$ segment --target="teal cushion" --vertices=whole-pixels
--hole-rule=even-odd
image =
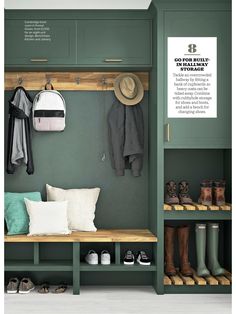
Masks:
[[[4,196],[5,208],[5,218],[8,231],[7,235],[27,234],[29,231],[29,218],[25,204],[24,199],[25,198],[26,198],[33,201],[41,201],[41,196],[40,192],[36,192],[18,193],[5,192]]]

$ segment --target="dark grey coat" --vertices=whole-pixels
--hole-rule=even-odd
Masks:
[[[108,116],[108,133],[109,141],[110,155],[112,166],[115,170],[117,176],[124,176],[124,169],[131,169],[133,176],[140,176],[143,164],[144,140],[144,126],[143,115],[142,110],[140,104],[132,106],[126,106],[122,104],[117,100],[113,104]]]

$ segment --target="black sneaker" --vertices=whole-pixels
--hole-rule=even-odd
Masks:
[[[127,250],[129,251],[126,251],[125,256],[123,262],[125,265],[134,265],[134,255],[132,251],[131,250]]]
[[[144,251],[141,251],[138,253],[137,262],[138,263],[141,265],[151,265],[151,262],[149,258]]]

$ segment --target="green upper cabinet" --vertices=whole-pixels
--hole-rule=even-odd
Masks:
[[[151,66],[151,20],[114,20],[82,20],[78,21],[77,30],[78,38],[77,42],[78,60],[78,65],[85,65],[112,66],[122,66],[127,65],[134,66],[138,65]]]
[[[165,82],[164,89],[166,97],[164,99],[165,108],[164,115],[164,124],[166,125],[166,134],[169,125],[169,141],[167,141],[168,137],[165,133],[164,148],[231,148],[231,35],[230,31],[231,27],[231,12],[222,10],[206,11],[188,11],[176,10],[170,11],[166,10],[164,18],[164,28],[165,32],[164,40],[163,53],[165,57],[164,82]],[[217,37],[217,81],[216,85],[217,101],[217,118],[168,118],[167,107],[167,97],[168,93],[167,80],[167,37]]]
[[[31,20],[24,20],[10,19],[5,21],[5,65],[19,65],[34,66],[47,65],[76,64],[76,22],[68,20],[47,20],[43,19]]]

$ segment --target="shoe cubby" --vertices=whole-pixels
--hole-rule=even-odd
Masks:
[[[143,242],[145,243],[121,243],[120,250],[120,263],[123,264],[123,262],[125,255],[126,251],[130,250],[133,252],[135,259],[134,265],[138,266],[142,266],[137,263],[137,256],[139,251],[145,251],[145,252],[150,259],[151,261],[151,266],[156,265],[154,250],[153,244],[147,243]],[[148,268],[150,266],[144,266]]]
[[[164,274],[163,284],[165,293],[229,293],[231,290],[232,278],[231,273],[232,269],[231,260],[231,222],[232,216],[231,193],[231,149],[164,149],[164,184],[171,180],[176,181],[177,193],[177,197],[179,192],[179,181],[186,180],[189,184],[189,193],[193,201],[192,205],[184,204],[172,205],[164,204],[164,224],[170,226],[177,228],[186,225],[190,227],[189,236],[189,243],[188,247],[189,261],[193,270],[193,276],[183,276],[180,271],[180,265],[178,247],[178,237],[176,232],[174,243],[174,264],[178,273],[174,276],[168,276]],[[217,276],[212,275],[205,277],[198,276],[196,272],[197,266],[196,243],[195,224],[207,224],[209,223],[219,223],[219,235],[218,258],[220,264],[226,271],[225,275]],[[202,206],[198,201],[200,194],[200,183],[206,179],[211,180],[225,179],[226,183],[225,196],[226,206],[216,206],[213,199],[213,206]],[[206,266],[208,265],[207,258],[207,245],[206,248]]]
[[[39,243],[38,245],[39,257],[39,261],[52,261],[56,260],[59,261],[63,260],[72,262],[73,256],[73,247],[72,243],[60,243],[56,242],[50,243],[45,242],[43,243]]]
[[[189,184],[189,193],[194,203],[198,203],[198,199],[200,194],[200,184],[202,181],[207,179],[212,180],[224,179],[226,182],[226,186],[225,193],[226,203],[231,204],[231,149],[165,149],[164,154],[164,184],[171,180],[175,181],[177,186],[177,195],[178,193],[178,183],[185,179]]]
[[[174,245],[174,262],[177,272],[176,276],[171,276],[164,274],[163,284],[164,284],[165,293],[221,293],[230,292],[232,281],[232,277],[231,273],[232,269],[231,258],[231,221],[223,220],[165,220],[165,226],[170,226],[175,228]],[[196,272],[197,266],[196,239],[195,224],[206,224],[206,239],[205,262],[207,268],[209,267],[208,262],[208,246],[207,242],[208,236],[208,223],[214,223],[212,222],[219,224],[219,231],[218,254],[217,254],[219,263],[227,272],[223,275],[217,276],[211,275],[206,277],[198,276]],[[188,251],[188,256],[191,267],[193,270],[193,276],[183,276],[180,271],[180,259],[178,238],[177,227],[189,226]]]
[[[26,278],[30,278],[35,285],[40,285],[43,283],[47,282],[51,285],[58,285],[62,283],[63,282],[67,283],[69,285],[73,285],[73,279],[72,272],[66,271],[34,271],[29,271],[26,270],[22,271],[7,271],[5,274],[5,278],[4,278],[6,286],[9,281],[10,278],[16,277],[20,279],[26,277]]]
[[[95,243],[91,243],[85,242],[87,243],[81,243],[80,246],[80,261],[81,265],[85,265],[92,266],[94,265],[88,265],[85,260],[85,258],[87,254],[90,250],[94,250],[98,255],[98,265],[99,265],[103,266],[104,265],[101,265],[101,252],[104,250],[108,251],[110,253],[111,259],[111,265],[115,264],[115,243],[103,242]],[[105,265],[105,266],[109,266],[110,265]]]
[[[72,243],[40,243],[37,242],[33,243],[8,243],[5,246],[5,269],[8,271],[71,271],[73,267],[73,250]]]
[[[14,260],[21,261],[26,261],[33,262],[34,258],[34,244],[32,243],[9,243],[6,245],[5,243],[4,249],[5,261],[10,261]]]

